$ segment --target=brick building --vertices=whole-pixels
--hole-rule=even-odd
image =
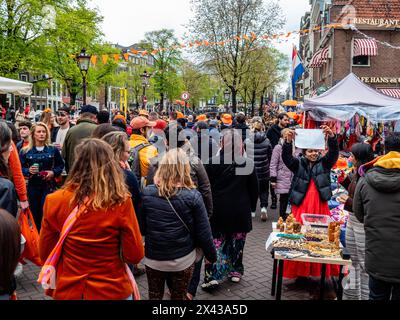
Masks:
[[[302,27],[309,25],[311,29],[321,26],[321,31],[314,31],[300,38],[300,52],[307,71],[300,83],[299,98],[312,96],[318,91],[323,91],[330,88],[352,72],[356,74],[361,80],[386,94],[400,98],[400,50],[392,47],[400,47],[400,0],[310,0],[311,10],[302,18]],[[324,28],[325,25],[339,23],[354,25],[355,28],[348,27],[338,28]]]

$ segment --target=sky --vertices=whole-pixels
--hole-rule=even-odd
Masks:
[[[143,39],[146,32],[157,30],[165,28],[174,29],[179,39],[182,40],[186,31],[185,27],[192,16],[190,0],[91,0],[91,7],[97,7],[104,18],[102,29],[105,36],[105,40],[112,43],[117,43],[124,46],[128,46],[138,42]],[[300,21],[305,12],[310,9],[309,0],[278,0],[286,19],[286,24],[283,30],[288,31],[298,30],[300,25]],[[289,39],[288,43],[276,44],[276,47],[281,51],[291,57],[293,44],[298,45],[298,37]]]

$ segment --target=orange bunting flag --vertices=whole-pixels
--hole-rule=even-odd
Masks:
[[[96,66],[97,62],[97,57],[98,56],[95,55],[91,56],[91,61],[92,65]]]
[[[256,40],[257,39],[257,35],[255,33],[251,32],[252,40]]]
[[[179,45],[182,47],[180,48],[186,48],[186,45],[184,44]]]
[[[126,53],[124,54],[123,54],[125,61],[128,61],[129,59],[129,55],[130,54]]]
[[[153,55],[157,54],[160,50],[153,50],[151,54]]]
[[[120,58],[120,54],[114,54],[114,60],[115,62],[119,62]]]
[[[195,45],[196,43],[199,47],[200,46],[203,44],[199,41],[195,41]]]
[[[102,55],[102,60],[103,64],[107,64],[109,56],[107,55]]]
[[[269,39],[269,36],[267,35],[265,35],[261,37],[264,39],[267,40]]]
[[[205,46],[209,46],[211,44],[207,41],[205,39],[203,43]]]
[[[288,32],[286,36],[287,38],[291,36],[292,32]]]
[[[148,51],[142,51],[141,54],[143,56],[147,55],[148,53]]]
[[[138,50],[132,49],[131,48],[131,52],[134,54],[138,54],[139,53]]]
[[[189,44],[189,47],[193,47],[194,45],[191,41]]]
[[[234,39],[238,41],[242,40],[241,39],[241,37],[239,36],[235,36]]]
[[[244,39],[248,41],[250,40],[248,36],[247,35],[243,35],[243,39]]]

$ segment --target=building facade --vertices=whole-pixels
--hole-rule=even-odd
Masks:
[[[336,0],[310,0],[311,11],[305,14],[302,20],[302,27],[306,28],[309,24],[309,29],[319,28],[300,38],[300,53],[306,68],[306,72],[299,84],[298,95],[304,94],[301,98],[309,98],[330,88],[339,82],[350,73],[356,74],[361,80],[384,93],[396,97],[400,98],[400,65],[396,63],[400,58],[400,0],[354,0],[350,1]],[[324,27],[330,24],[343,24],[343,27],[328,28]]]

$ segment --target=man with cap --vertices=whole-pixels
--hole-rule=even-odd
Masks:
[[[76,126],[70,129],[67,134],[65,138],[62,150],[62,155],[65,161],[65,167],[67,174],[72,167],[74,163],[75,157],[75,149],[78,144],[84,139],[90,137],[97,126],[97,117],[98,111],[96,107],[90,105],[86,105],[81,108],[80,118],[79,119]]]
[[[150,144],[147,138],[150,136],[150,130],[158,124],[150,121],[147,118],[140,116],[133,119],[130,124],[132,128],[132,134],[130,138],[131,155],[135,154],[136,151],[138,155],[139,164],[136,166],[140,172],[133,172],[140,178],[145,178],[147,177],[150,165],[150,160],[158,155],[157,148]],[[131,166],[134,167],[136,163],[132,163]],[[135,162],[135,159],[131,159],[131,161]],[[132,169],[133,171],[137,170]]]
[[[221,131],[222,131],[226,129],[231,129],[233,124],[233,120],[232,115],[228,114],[223,114],[221,117],[222,124],[221,127]]]
[[[60,108],[59,108],[57,112],[56,112],[58,127],[53,127],[51,131],[51,142],[56,145],[56,147],[60,150],[62,149],[66,136],[71,127],[73,127],[70,122],[70,110],[68,106],[64,106]]]
[[[139,116],[140,116],[144,117],[148,119],[149,117],[149,112],[147,110],[143,109],[142,108],[139,112]]]

